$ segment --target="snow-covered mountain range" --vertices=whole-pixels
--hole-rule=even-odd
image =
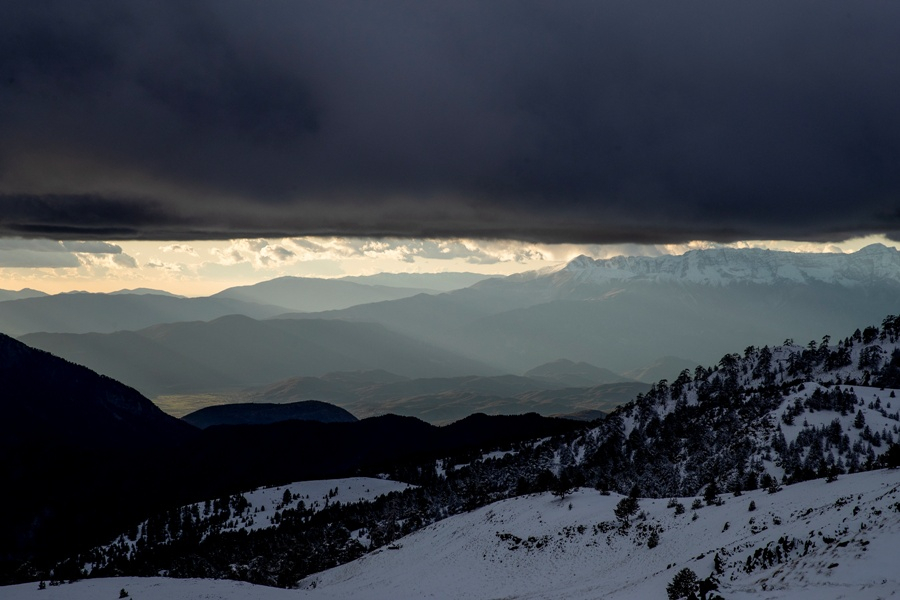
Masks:
[[[740,283],[766,284],[819,282],[852,287],[877,282],[891,281],[900,283],[900,251],[880,244],[872,244],[854,253],[798,253],[760,249],[721,248],[690,251],[682,255],[668,255],[655,257],[623,256],[606,259],[594,259],[584,256],[578,257],[553,273],[551,277],[558,280],[570,280],[581,283],[604,283],[612,281],[637,280],[693,283],[719,286]]]

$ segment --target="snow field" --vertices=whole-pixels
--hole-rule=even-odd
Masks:
[[[380,478],[356,477],[338,479],[303,481],[280,486],[261,488],[240,494],[247,502],[242,510],[235,510],[227,503],[224,523],[211,525],[215,512],[206,513],[206,502],[200,502],[178,510],[192,510],[199,522],[218,532],[251,531],[277,526],[273,521],[278,512],[286,507],[295,508],[301,500],[307,509],[317,512],[336,502],[349,503],[374,500],[380,496],[394,492],[401,492],[412,486],[407,484]],[[138,541],[123,534],[107,545],[106,549],[116,546],[132,551]],[[147,520],[138,526],[138,538],[146,537],[148,525]],[[355,533],[362,544],[368,546],[368,537]],[[285,491],[289,491],[291,499],[288,505],[284,505]],[[89,563],[83,566],[89,574],[95,566]]]
[[[369,501],[387,493],[404,491],[411,486],[407,484],[379,478],[356,477],[330,480],[303,481],[281,486],[262,488],[242,494],[249,502],[249,511],[262,510],[254,515],[253,525],[235,527],[253,530],[272,526],[271,519],[275,512],[281,508],[285,490],[289,491],[293,497],[300,497],[291,503],[293,508],[299,500],[303,500],[307,509],[318,511],[335,502],[350,503],[361,501]],[[337,494],[331,495],[336,488]]]
[[[719,593],[726,598],[826,600],[900,597],[900,576],[896,554],[900,544],[900,470],[883,470],[840,476],[834,483],[815,480],[788,486],[774,494],[760,489],[740,496],[722,495],[722,504],[692,509],[695,498],[676,498],[687,510],[678,516],[668,499],[641,499],[639,512],[625,529],[613,513],[622,496],[583,489],[561,500],[546,493],[503,500],[472,512],[448,518],[399,540],[396,549],[381,548],[358,560],[304,579],[299,590],[283,590],[230,581],[151,578],[121,578],[89,580],[38,590],[38,582],[0,588],[3,600],[89,600],[117,597],[122,588],[137,600],[235,600],[254,597],[263,600],[449,598],[538,600],[555,598],[628,600],[666,598],[666,586],[681,568],[690,568],[702,579],[714,572],[716,554],[720,557]],[[659,530],[659,544],[652,549],[646,544],[652,529]],[[789,542],[794,550],[775,553]]]
[[[609,599],[666,598],[666,586],[680,569],[690,567],[701,579],[713,573],[716,552],[725,564],[720,580],[720,594],[727,597],[792,598],[802,592],[817,598],[886,597],[900,588],[900,575],[896,567],[896,548],[900,547],[900,471],[879,471],[839,477],[833,484],[817,480],[789,486],[774,494],[759,490],[736,497],[723,495],[724,505],[691,510],[692,498],[678,499],[688,510],[678,516],[665,499],[644,499],[639,502],[646,519],[634,518],[625,534],[613,512],[621,497],[584,489],[562,500],[545,493],[502,501],[467,514],[452,517],[402,539],[398,550],[379,550],[356,561],[306,578],[300,585],[305,591],[301,598],[355,598],[373,600],[396,598],[433,598]],[[799,548],[779,562],[745,572],[747,558],[779,545],[781,538],[794,542]],[[659,543],[654,549],[647,546],[650,529],[659,528]]]

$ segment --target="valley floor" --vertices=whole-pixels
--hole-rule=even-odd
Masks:
[[[900,572],[897,568],[897,550],[900,546],[900,469],[844,475],[836,481],[815,480],[785,487],[774,494],[761,489],[738,496],[722,495],[722,504],[693,508],[696,498],[639,500],[639,510],[627,527],[613,514],[622,496],[583,489],[561,500],[547,493],[509,499],[436,523],[353,562],[303,579],[298,590],[284,590],[228,581],[151,578],[123,578],[88,580],[38,590],[38,582],[0,588],[3,600],[81,600],[117,597],[123,588],[136,600],[237,599],[241,598],[314,600],[423,598],[544,599],[665,599],[667,586],[681,569],[690,568],[701,580],[714,573],[723,598],[756,599],[852,599],[900,598]],[[658,544],[651,548],[647,541],[658,536]],[[676,515],[675,502],[687,509]]]

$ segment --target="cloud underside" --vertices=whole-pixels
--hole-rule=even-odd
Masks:
[[[676,243],[691,240],[789,239],[829,241],[867,234],[900,232],[900,35],[900,4],[885,2],[639,2],[619,6],[593,2],[364,2],[294,3],[108,1],[35,3],[14,1],[0,5],[0,229],[0,235],[70,239],[213,239],[319,235],[449,238],[502,238],[541,242],[614,243]]]
[[[92,257],[106,257],[114,264],[123,267],[136,267],[137,265],[133,258],[123,253],[120,246],[100,241],[65,241],[33,240],[17,238],[0,239],[0,268],[23,268],[27,269],[40,268],[76,268],[95,261]]]

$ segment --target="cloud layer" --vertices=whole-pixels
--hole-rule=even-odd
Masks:
[[[104,262],[110,262],[121,267],[132,268],[138,266],[133,258],[123,252],[121,246],[99,241],[59,241],[7,238],[0,240],[0,269],[9,268],[21,269],[74,268]]]
[[[321,235],[504,238],[543,242],[676,243],[690,240],[791,239],[834,240],[875,232],[900,233],[900,35],[900,4],[884,1],[629,2],[459,1],[304,2],[84,0],[11,1],[0,6],[0,235],[87,239],[189,239]]]

